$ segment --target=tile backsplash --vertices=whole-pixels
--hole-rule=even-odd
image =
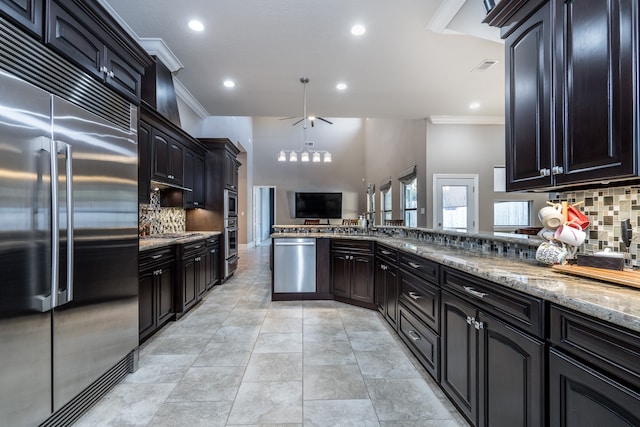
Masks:
[[[626,253],[631,265],[640,268],[640,186],[625,186],[590,190],[570,191],[559,193],[559,200],[566,200],[573,204],[583,201],[583,204],[578,206],[590,220],[587,239],[580,252],[590,253],[609,248],[616,252]],[[621,220],[630,219],[633,232],[633,237],[629,248],[626,247],[621,238]]]
[[[160,206],[160,194],[157,190],[151,192],[150,204],[139,204],[139,225],[149,224],[150,228],[150,234],[175,233],[184,232],[186,224],[186,216],[185,209],[181,208],[165,208]]]

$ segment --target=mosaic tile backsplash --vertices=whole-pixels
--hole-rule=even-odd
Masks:
[[[640,187],[633,186],[615,187],[604,189],[577,191],[571,191],[559,193],[559,200],[566,200],[572,204],[583,201],[582,205],[578,206],[590,220],[587,239],[580,251],[584,253],[591,253],[610,248],[614,251],[625,253],[628,260],[633,267],[640,267]],[[632,240],[629,248],[626,247],[621,238],[621,220],[630,219],[633,232]]]
[[[150,204],[139,204],[139,221],[140,227],[149,223],[150,235],[166,233],[177,233],[184,232],[186,228],[186,214],[184,209],[180,208],[165,208],[160,206],[160,193],[156,191],[151,192]]]

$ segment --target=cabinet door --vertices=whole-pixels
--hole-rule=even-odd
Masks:
[[[156,309],[155,284],[156,274],[152,271],[145,271],[140,273],[139,278],[139,295],[138,299],[139,303],[139,337],[141,341],[156,330]]]
[[[196,289],[198,300],[204,294],[207,289],[207,262],[206,264],[207,252],[203,252],[197,256],[196,259],[197,276]]]
[[[184,186],[193,190],[185,192],[185,208],[191,208],[204,207],[204,158],[189,150],[186,150],[184,154],[184,168],[185,172],[184,177]]]
[[[142,77],[140,73],[126,61],[123,57],[119,55],[112,49],[107,47],[105,50],[105,67],[106,65],[105,80],[106,84],[110,86],[131,101],[139,103],[141,92],[141,85]]]
[[[638,143],[634,131],[637,121],[637,73],[635,69],[638,56],[638,0],[581,0],[557,2],[556,40],[557,100],[557,164],[563,166],[564,172],[556,177],[557,184],[573,183],[597,179],[632,176],[636,173],[636,148]]]
[[[630,389],[610,378],[578,362],[558,351],[552,348],[549,352],[549,387],[550,427],[580,427],[589,426],[626,427],[640,425],[640,395],[637,390]]]
[[[151,128],[146,123],[140,122],[138,130],[138,203],[149,204],[150,202],[150,189],[151,167]]]
[[[0,10],[2,14],[6,15],[25,28],[41,38],[43,34],[43,2],[40,0],[0,0]]]
[[[219,262],[220,253],[219,246],[207,247],[206,266],[206,275],[207,277],[206,288],[210,289],[219,282],[220,278],[220,260]]]
[[[378,259],[376,260],[375,279],[375,295],[374,293],[376,307],[380,313],[384,316],[386,315],[386,275],[385,271],[388,266],[384,261]]]
[[[169,147],[170,163],[170,174],[169,178],[173,181],[178,184],[182,184],[184,180],[184,149],[182,145],[176,141],[172,140]]]
[[[506,155],[507,191],[550,186],[552,182],[551,167],[551,152],[552,142],[551,119],[553,114],[551,92],[552,79],[551,68],[552,51],[551,46],[552,25],[549,4],[546,4],[516,29],[505,41],[506,81]]]
[[[441,347],[441,386],[458,407],[462,413],[468,417],[473,423],[477,425],[478,405],[477,339],[477,331],[472,324],[476,317],[474,307],[447,292],[442,292]]]
[[[51,46],[78,64],[90,73],[103,80],[104,76],[102,68],[104,64],[104,43],[84,26],[91,21],[78,7],[69,2],[75,16],[70,13],[55,0],[48,2],[49,9],[46,42]]]
[[[162,180],[169,180],[170,172],[170,161],[169,152],[171,144],[170,138],[156,129],[152,129],[152,177]]]
[[[399,290],[399,285],[398,268],[390,264],[385,272],[386,296],[386,308],[385,313],[387,321],[393,326],[395,327],[397,323]]]
[[[374,261],[372,255],[359,255],[355,254],[351,256],[352,267],[351,288],[351,299],[369,303],[374,303]]]
[[[545,347],[544,343],[519,331],[484,313],[480,313],[478,319],[482,325],[479,343],[479,397],[480,401],[478,426],[486,427],[543,426],[545,421]]]
[[[189,306],[195,302],[197,294],[196,285],[197,287],[197,281],[198,267],[194,257],[184,260],[183,261],[183,280],[182,287],[183,285],[182,306],[184,312]]]
[[[351,294],[351,266],[350,255],[346,253],[336,252],[331,252],[331,280],[330,287],[332,295],[349,298]]]
[[[157,316],[158,320],[158,325],[171,318],[174,313],[174,269],[173,265],[165,265],[162,269],[157,278],[157,308],[158,312]]]

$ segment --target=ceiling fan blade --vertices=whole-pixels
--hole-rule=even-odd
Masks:
[[[314,124],[314,120],[309,121],[311,122],[311,127],[312,127],[316,126]]]
[[[316,117],[316,118],[329,124],[333,124],[332,122],[321,117]]]
[[[302,122],[304,119],[301,119],[292,124],[292,126],[294,126]]]
[[[280,118],[280,120],[288,120],[297,118],[297,116],[294,116],[290,117]]]

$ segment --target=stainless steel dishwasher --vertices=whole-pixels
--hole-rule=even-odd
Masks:
[[[274,241],[274,293],[291,293],[316,292],[316,242],[314,238],[276,238]]]

